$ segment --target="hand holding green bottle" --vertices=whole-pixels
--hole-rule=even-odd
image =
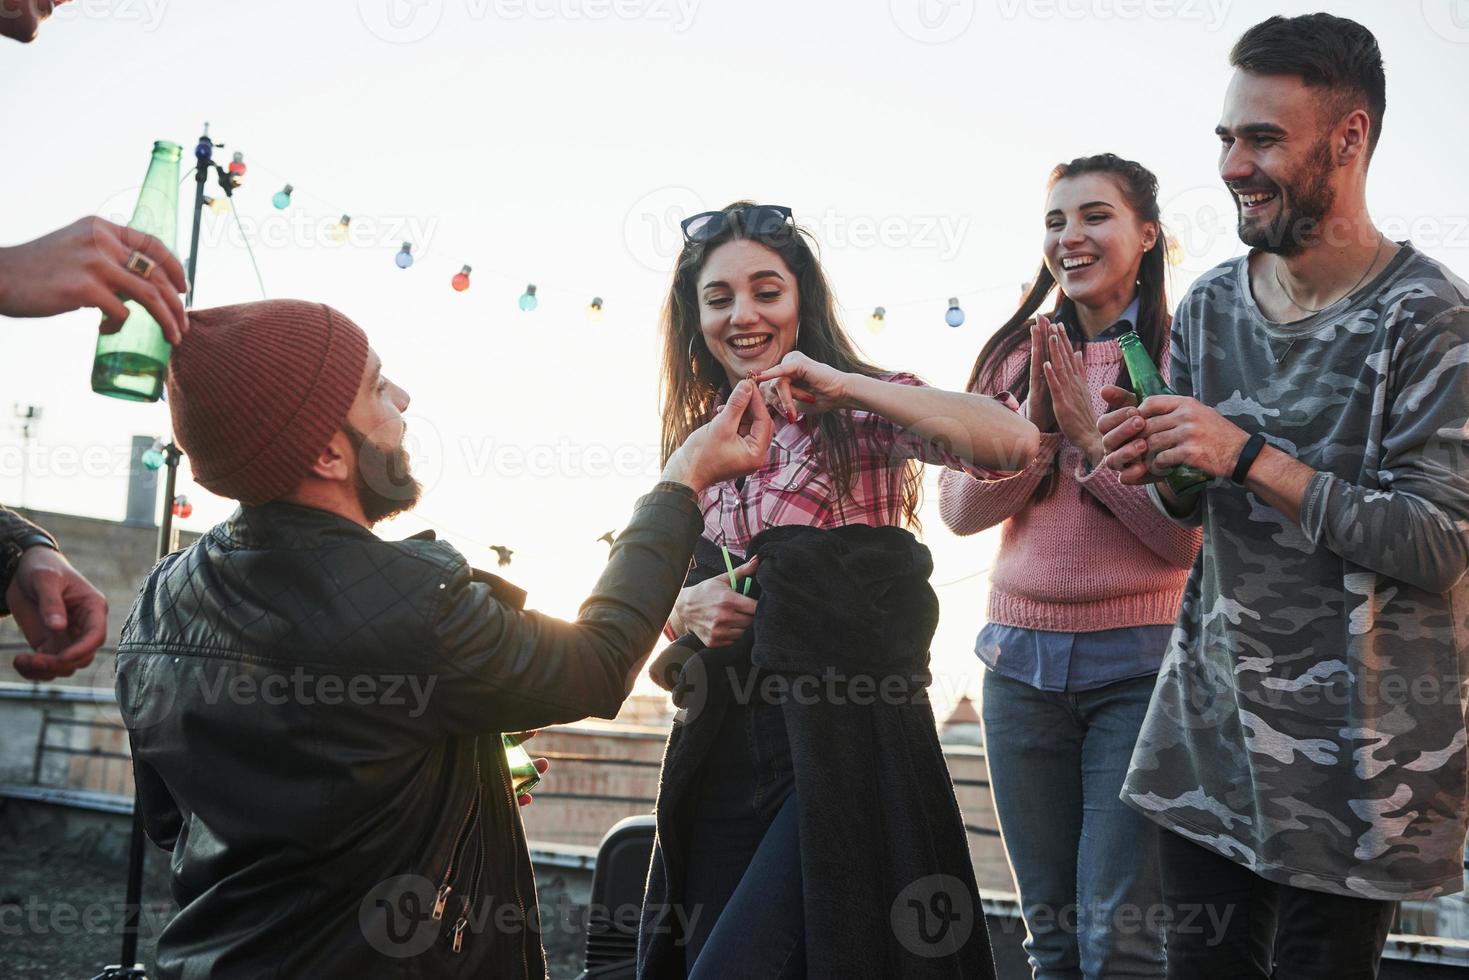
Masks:
[[[102,334],[119,331],[129,312],[124,302],[130,300],[139,304],[160,323],[169,342],[176,345],[188,327],[184,306],[179,294],[187,291],[183,266],[156,237],[94,216],[86,217],[32,241],[0,250],[0,315],[11,317],[48,317],[91,306],[103,312]],[[156,265],[147,279],[127,269],[126,263],[135,250]]]
[[[514,733],[503,733],[502,737],[507,765],[510,773],[513,791],[520,806],[525,806],[531,802],[530,792],[539,784],[540,778],[549,768],[549,760],[542,758],[532,759],[522,744],[535,735],[535,731]]]
[[[1143,400],[1157,396],[1175,396],[1174,392],[1166,384],[1136,333],[1129,331],[1119,338],[1125,364],[1138,396]],[[1132,473],[1133,479],[1126,479],[1140,464],[1143,470],[1157,478],[1151,466],[1154,458],[1129,459],[1127,466],[1119,465],[1115,453],[1124,447],[1122,440],[1141,433],[1127,427],[1134,412],[1128,415],[1126,405],[1119,405],[1119,410],[1109,413],[1099,420],[1098,427],[1103,436],[1104,449],[1114,456],[1108,463],[1123,472],[1124,482],[1150,482],[1141,478],[1142,474]],[[1190,465],[1173,465],[1162,477],[1176,496],[1186,498],[1201,491],[1208,483],[1209,475]],[[1110,385],[1102,394],[1110,405],[1119,400],[1116,393],[1122,391]],[[1145,445],[1145,451],[1154,448]]]
[[[120,325],[111,334],[105,330],[98,341],[91,374],[91,387],[94,392],[126,400],[152,402],[161,398],[172,343],[162,323],[138,302],[130,301],[121,317],[111,316],[105,326],[116,320]],[[176,247],[181,149],[175,142],[159,141],[154,144],[151,160],[129,228],[157,238],[170,254]],[[158,262],[136,250],[123,257],[123,273],[147,281],[158,273]]]

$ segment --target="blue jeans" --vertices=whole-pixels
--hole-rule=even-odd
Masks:
[[[1046,692],[986,669],[982,713],[992,793],[1006,851],[1015,876],[1028,936],[1024,945],[1036,980],[1095,980],[1130,977],[1165,978],[1162,899],[1158,851],[1158,827],[1121,803],[1119,794],[1156,680],[1152,675],[1078,692]]]
[[[691,921],[685,957],[689,980],[796,980],[805,977],[805,933],[799,847],[798,804],[788,741],[781,706],[757,700],[748,705],[732,704],[723,722],[717,744],[704,769],[695,803],[684,902]]]

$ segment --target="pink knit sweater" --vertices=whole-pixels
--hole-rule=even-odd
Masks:
[[[1155,509],[1144,487],[1123,486],[1115,471],[1103,465],[1086,474],[1084,453],[1058,433],[1042,433],[1040,451],[1025,469],[999,479],[985,480],[947,469],[940,477],[940,512],[945,524],[958,535],[973,534],[1004,521],[1000,551],[990,576],[989,621],[1046,631],[1087,632],[1141,625],[1174,623],[1187,577],[1200,546],[1201,531],[1177,524]],[[1118,340],[1087,343],[1084,352],[1088,383],[1098,416],[1109,410],[1099,392],[1116,381],[1122,357]],[[1059,452],[1061,457],[1060,479],[1052,496],[1034,503],[1033,493]],[[1003,375],[1011,386],[1028,367],[1029,345],[1025,344],[1006,362]]]

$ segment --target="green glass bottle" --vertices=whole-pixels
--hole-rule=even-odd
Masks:
[[[1121,349],[1134,389],[1140,400],[1157,395],[1172,395],[1176,394],[1165,382],[1136,332],[1128,331],[1120,336]],[[1164,478],[1175,495],[1185,497],[1198,493],[1209,481],[1208,476],[1192,466],[1180,465],[1170,470]]]
[[[125,304],[130,314],[117,334],[99,335],[92,372],[91,390],[104,395],[134,401],[157,402],[162,392],[166,368],[171,348],[155,318],[136,301],[130,300]],[[155,142],[148,171],[129,227],[145,232],[157,238],[172,252],[176,252],[181,148],[176,143]],[[162,270],[155,270],[153,276],[163,276]]]
[[[517,797],[530,792],[537,786],[540,780],[540,774],[528,753],[516,735],[504,734],[503,739],[508,768],[510,773],[514,792]]]

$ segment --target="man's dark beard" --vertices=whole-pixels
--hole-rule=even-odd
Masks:
[[[1256,223],[1247,224],[1243,212],[1243,204],[1236,198],[1239,211],[1238,232],[1242,241],[1252,248],[1284,256],[1299,255],[1321,232],[1321,223],[1334,204],[1335,192],[1330,183],[1332,169],[1331,150],[1328,140],[1322,139],[1310,152],[1300,171],[1286,182],[1277,184],[1277,193],[1282,203],[1279,215],[1267,225]]]
[[[418,503],[423,487],[411,476],[409,459],[406,449],[401,443],[392,450],[384,450],[345,422],[342,429],[353,444],[357,457],[354,480],[358,501],[370,526],[411,509]]]

